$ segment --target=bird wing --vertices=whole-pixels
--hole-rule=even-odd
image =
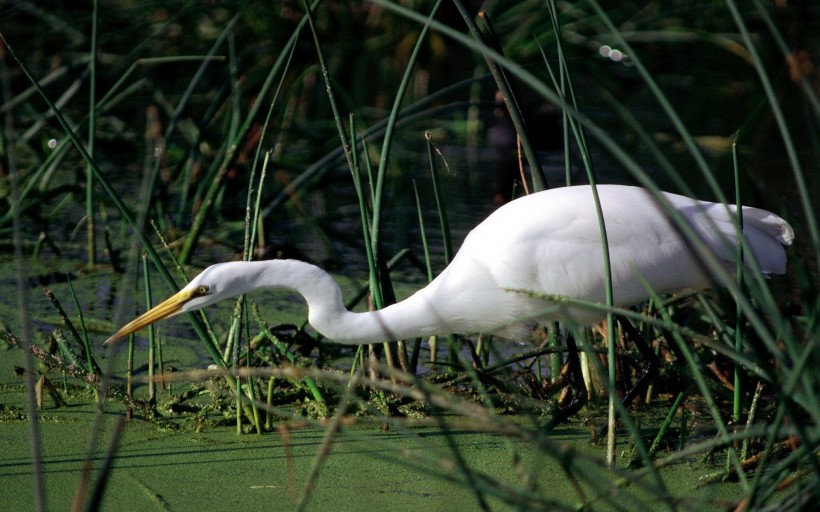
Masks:
[[[600,310],[569,306],[561,301],[551,302],[521,291],[560,296],[596,303],[605,303],[605,277],[600,230],[590,187],[581,186],[550,190],[520,198],[498,209],[468,235],[457,255],[445,271],[415,298],[429,304],[452,331],[493,332],[534,318],[568,320],[581,324],[595,322],[603,316]],[[650,296],[647,286],[659,294],[709,287],[712,282],[699,257],[655,198],[644,188],[615,185],[598,186],[607,230],[615,306],[630,306]],[[665,198],[704,243],[721,259],[729,272],[734,269],[736,231],[731,207],[664,193]],[[782,245],[794,237],[787,223],[772,213],[744,207],[745,230],[751,251],[764,272],[784,272],[785,254]],[[523,333],[523,329],[512,329],[514,337]]]

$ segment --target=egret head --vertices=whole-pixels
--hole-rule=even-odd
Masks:
[[[242,262],[233,262],[214,265],[207,268],[177,293],[125,325],[103,343],[108,345],[143,328],[161,320],[186,312],[197,310],[209,305],[244,292],[247,279],[236,266]]]

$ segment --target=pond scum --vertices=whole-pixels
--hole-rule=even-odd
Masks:
[[[0,302],[0,335],[6,347],[0,366],[0,436],[12,441],[0,472],[3,502],[39,510],[64,508],[96,510],[147,497],[154,508],[228,508],[230,501],[199,504],[216,478],[242,497],[243,506],[322,510],[341,500],[343,509],[440,507],[488,510],[811,510],[820,496],[818,234],[813,170],[820,105],[816,92],[820,7],[784,2],[640,2],[631,8],[606,9],[595,2],[489,2],[480,13],[454,2],[334,2],[222,5],[178,0],[148,7],[126,1],[78,7],[14,4],[2,21],[1,194],[9,206],[0,221],[4,296]],[[654,349],[659,372],[627,408],[618,398],[639,378],[646,359],[630,342],[624,319],[590,329],[544,325],[520,346],[488,336],[459,335],[355,348],[324,343],[306,324],[304,307],[287,295],[251,296],[123,342],[125,350],[104,349],[101,343],[124,321],[215,260],[287,257],[309,259],[342,275],[366,275],[342,281],[351,308],[379,308],[420,287],[447,264],[464,230],[508,197],[567,184],[610,181],[764,207],[786,217],[797,233],[786,276],[769,279],[741,266],[723,290],[658,297],[627,311],[592,305],[629,320]],[[206,457],[178,463],[182,482],[164,482],[139,467],[167,455]],[[231,460],[203,449],[151,444],[160,433],[221,447]],[[586,378],[574,383],[564,363],[569,339],[578,340]],[[279,476],[263,502],[252,491],[259,464]],[[584,389],[590,400],[562,424],[553,420]],[[71,442],[53,440],[51,424],[79,424]],[[479,197],[489,199],[486,208],[464,209]],[[122,494],[126,482],[143,497]]]

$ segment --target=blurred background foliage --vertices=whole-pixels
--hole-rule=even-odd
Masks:
[[[240,119],[256,101],[271,102],[257,95],[272,65],[300,21],[304,8],[300,2],[171,1],[158,3],[119,0],[99,3],[97,98],[101,98],[136,65],[110,101],[98,111],[94,159],[128,199],[137,199],[141,177],[153,158],[161,158],[160,186],[155,188],[150,216],[173,233],[188,229],[213,176],[212,164],[221,157]],[[601,3],[637,51],[709,158],[720,184],[731,187],[730,148],[733,135],[741,130],[742,165],[753,178],[746,181],[748,202],[776,209],[770,198],[788,198],[792,185],[784,170],[783,150],[748,52],[740,44],[737,28],[721,0]],[[413,105],[445,90],[428,104],[426,113],[400,126],[389,189],[410,204],[409,180],[429,173],[417,155],[423,153],[422,131],[432,130],[437,144],[461,148],[464,166],[476,173],[503,175],[509,165],[469,149],[499,148],[509,153],[513,140],[482,57],[433,30],[426,40],[403,106]],[[353,112],[360,128],[372,127],[386,118],[421,26],[371,3],[326,1],[316,10],[315,21],[343,116]],[[693,165],[677,134],[630,63],[629,56],[618,53],[609,34],[585,2],[558,2],[563,41],[581,111],[601,125],[639,159],[649,160],[646,150],[624,125],[622,110],[635,117],[674,160],[682,176]],[[2,1],[0,31],[72,122],[82,126],[89,112],[88,76],[92,2]],[[304,170],[340,146],[311,38],[301,33],[263,147],[272,151],[274,181],[265,193],[269,201]],[[794,135],[807,163],[817,154],[816,127],[803,112],[809,107],[796,82],[804,76],[817,86],[818,5],[811,1],[764,2],[794,54],[786,60],[752,2],[742,2],[741,8],[794,129]],[[508,58],[547,80],[542,55],[555,59],[555,35],[544,1],[527,0],[518,2],[468,2],[468,8],[488,12]],[[25,172],[33,173],[54,151],[48,145],[65,140],[60,127],[4,52],[3,61],[9,89],[2,108],[15,135],[18,165]],[[36,193],[26,198],[25,214],[34,235],[44,230],[63,243],[79,221],[74,215],[55,215],[54,204],[83,209],[85,163],[70,147],[58,164],[40,175]],[[243,217],[248,175],[267,106],[261,108],[227,177],[217,212],[207,224],[212,231]],[[558,110],[522,87],[519,95],[539,149],[556,152],[562,148]],[[467,187],[475,191],[462,224],[465,230],[493,207],[492,194],[510,195],[510,177],[469,178]],[[323,188],[352,198],[349,176],[337,158],[302,189]],[[203,59],[181,60],[181,56],[205,56],[236,15],[235,26],[202,73],[191,82]],[[437,19],[461,32],[465,24],[451,3],[446,1]],[[629,181],[629,177],[600,155],[597,165],[605,181]],[[401,2],[419,13],[428,13],[433,1]],[[693,172],[691,187],[710,199]],[[192,94],[180,112],[174,112],[189,87]],[[179,119],[172,133],[163,133],[174,116]],[[272,217],[285,221],[291,216],[278,209]],[[455,190],[465,184],[455,177]],[[369,153],[377,161],[377,145]],[[8,217],[0,229],[9,230]]]

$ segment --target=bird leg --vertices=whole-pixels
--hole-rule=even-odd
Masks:
[[[622,400],[623,406],[628,407],[635,398],[646,391],[651,381],[658,372],[659,364],[659,358],[648,342],[643,337],[637,329],[626,318],[620,318],[619,323],[626,338],[631,340],[635,345],[645,362],[639,373],[638,377],[634,384],[625,394]]]
[[[552,430],[578,412],[586,403],[588,398],[581,371],[580,359],[576,342],[572,334],[568,333],[566,339],[569,369],[568,376],[568,384],[570,391],[569,401],[564,405],[560,406],[552,418],[544,427],[545,432]],[[632,387],[626,392],[622,400],[623,406],[628,407],[635,398],[645,392],[652,379],[657,373],[659,366],[659,359],[652,348],[635,327],[626,319],[620,319],[619,322],[626,338],[633,342],[643,358],[645,363]],[[606,424],[600,430],[601,434],[606,432]]]
[[[567,373],[567,383],[569,391],[569,400],[564,404],[559,406],[550,421],[544,426],[543,431],[548,432],[567,420],[579,411],[587,402],[588,398],[586,388],[583,383],[580,361],[577,345],[572,334],[568,332],[566,338],[567,353],[569,369]]]
[[[621,401],[624,407],[627,408],[635,398],[646,392],[651,381],[657,373],[659,366],[659,358],[655,353],[651,346],[629,320],[625,318],[619,318],[619,323],[625,337],[633,342],[640,353],[645,362],[643,367],[640,369],[638,377],[631,388],[625,393]],[[604,423],[598,430],[598,436],[604,436],[607,432],[608,428],[608,424]]]

